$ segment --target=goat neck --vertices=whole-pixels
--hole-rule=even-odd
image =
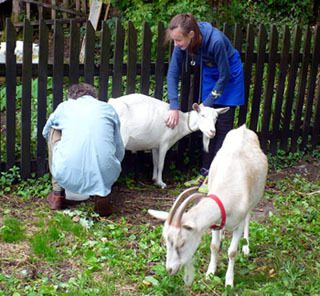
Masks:
[[[209,198],[202,198],[197,205],[193,206],[188,212],[184,214],[186,208],[183,204],[181,207],[181,212],[177,213],[177,216],[179,213],[180,221],[180,225],[188,221],[192,221],[196,225],[197,229],[201,233],[206,230],[213,225],[220,225],[221,221],[221,212],[220,208],[216,202]],[[226,222],[228,223],[228,217]]]
[[[187,114],[187,125],[190,132],[190,133],[195,132],[199,130],[199,127],[197,119],[197,112],[193,110],[192,110],[185,114]]]

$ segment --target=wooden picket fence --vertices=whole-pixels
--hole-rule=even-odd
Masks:
[[[6,28],[7,56],[5,64],[0,64],[0,76],[5,77],[6,96],[0,100],[6,100],[6,108],[0,128],[5,131],[6,151],[1,151],[6,157],[2,158],[1,170],[7,170],[16,164],[20,164],[22,177],[26,178],[35,170],[40,176],[47,171],[47,160],[46,143],[41,133],[47,118],[47,78],[52,76],[53,110],[63,99],[63,91],[67,86],[82,80],[88,83],[95,83],[98,87],[99,99],[107,101],[110,96],[116,98],[122,95],[136,92],[139,85],[138,92],[164,99],[165,82],[171,47],[164,45],[165,29],[163,23],[158,23],[157,40],[153,42],[153,34],[148,24],[143,23],[142,36],[138,36],[136,29],[130,21],[125,31],[119,19],[113,32],[104,21],[100,31],[96,32],[90,22],[86,22],[85,57],[84,63],[79,62],[81,42],[79,26],[74,21],[70,20],[69,59],[66,63],[64,46],[66,29],[58,19],[54,23],[52,63],[48,63],[49,43],[49,29],[42,20],[39,26],[39,64],[32,64],[32,42],[34,38],[34,32],[28,20],[24,22],[24,43],[23,64],[16,64],[14,53],[16,32],[11,21],[7,19]],[[222,29],[241,54],[244,69],[246,104],[236,109],[235,127],[246,123],[248,127],[258,133],[263,150],[275,154],[281,149],[287,152],[315,148],[319,143],[320,119],[320,81],[318,72],[320,61],[320,26],[301,28],[297,26],[292,33],[286,25],[280,32],[275,26],[267,27],[260,25],[258,29],[249,24],[244,31],[237,24],[233,29],[225,25]],[[166,166],[173,162],[178,168],[184,168],[186,160],[189,160],[187,168],[198,163],[201,150],[200,133],[194,133],[178,142],[167,156]],[[187,70],[183,67],[180,98],[182,111],[190,110],[192,103],[198,101],[199,83],[199,67],[188,66]],[[34,77],[38,78],[37,137],[36,152],[31,149],[31,82]],[[145,169],[146,163],[152,161],[149,153],[134,157],[125,157],[124,166],[132,166]],[[22,78],[22,99],[21,110],[16,110],[16,90],[18,77]],[[16,144],[16,111],[21,112],[21,141]],[[138,49],[138,37],[142,42],[141,50]],[[152,60],[152,49],[156,54]],[[21,148],[18,157],[17,146]]]

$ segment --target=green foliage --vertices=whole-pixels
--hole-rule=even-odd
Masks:
[[[32,197],[45,197],[49,194],[52,189],[51,178],[49,174],[45,174],[44,176],[38,178],[34,178],[37,176],[33,173],[31,178],[26,180],[22,180],[20,173],[20,168],[14,166],[7,171],[9,172],[1,172],[0,183],[0,194],[8,193],[14,190],[17,195],[22,198],[23,201],[29,200]]]
[[[14,217],[6,217],[2,220],[4,225],[0,228],[0,235],[1,239],[5,242],[15,242],[26,239],[25,238],[25,233],[24,235],[25,229],[21,221]]]
[[[16,183],[17,182],[21,182],[21,180],[22,180],[20,175],[19,168],[15,166],[8,170],[8,172],[1,172],[0,183],[0,194],[4,194],[6,192],[10,192],[12,188],[12,185]]]

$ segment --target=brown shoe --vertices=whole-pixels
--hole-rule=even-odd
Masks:
[[[100,216],[109,216],[111,213],[112,215],[112,210],[111,206],[110,199],[109,197],[105,197],[97,196],[98,195],[94,196],[95,205],[96,211]]]
[[[64,194],[59,192],[52,192],[47,196],[47,200],[49,204],[50,209],[54,210],[58,210],[62,209],[65,198]]]

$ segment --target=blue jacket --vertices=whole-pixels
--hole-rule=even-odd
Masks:
[[[228,83],[230,78],[230,72],[229,59],[236,53],[230,41],[222,32],[215,28],[210,23],[204,22],[199,22],[198,24],[203,38],[202,45],[197,51],[197,55],[192,55],[191,57],[196,63],[211,66],[217,66],[219,73],[219,77],[212,91],[215,90],[219,93],[223,92],[224,89]],[[179,47],[175,46],[173,51],[167,75],[168,92],[168,96],[170,104],[170,109],[180,109],[178,98],[178,89],[179,79],[184,58],[188,50],[181,50]]]

